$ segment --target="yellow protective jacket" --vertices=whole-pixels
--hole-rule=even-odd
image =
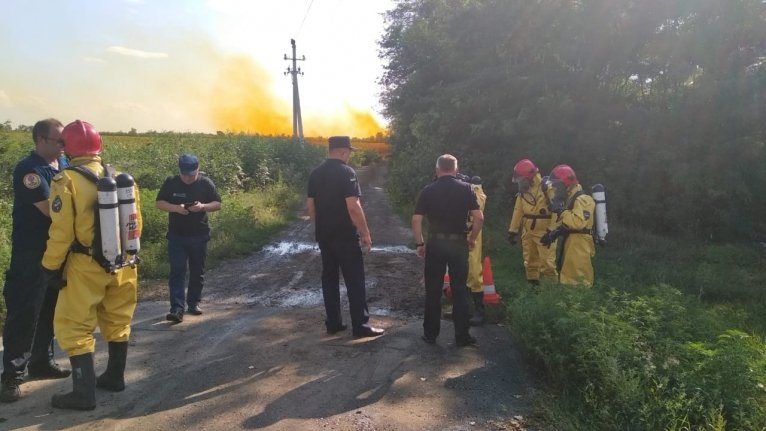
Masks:
[[[559,279],[562,284],[583,284],[591,286],[594,280],[594,273],[591,260],[595,253],[595,247],[592,234],[595,215],[595,202],[591,196],[582,192],[582,186],[577,184],[568,191],[566,208],[559,216],[556,224],[565,226],[570,232],[562,238],[563,248],[559,261],[560,268]]]
[[[476,238],[474,249],[469,251],[468,260],[468,273],[467,284],[471,292],[476,293],[483,292],[482,263],[482,230]],[[481,210],[483,213],[485,206],[487,197],[480,184],[470,184],[475,194]],[[469,215],[469,231],[472,224],[472,219]]]
[[[524,266],[527,280],[537,281],[542,277],[553,280],[557,279],[556,262],[556,247],[555,243],[548,247],[541,244],[540,239],[552,222],[552,216],[548,208],[549,200],[542,188],[541,176],[538,172],[532,180],[529,190],[517,194],[509,229],[511,233],[520,234]]]
[[[517,193],[516,199],[509,228],[509,232],[519,234],[523,234],[522,227],[525,231],[534,232],[540,236],[544,234],[551,221],[551,214],[548,209],[548,200],[542,189],[541,181],[541,177],[538,172],[533,179],[530,188],[527,192],[521,192]]]

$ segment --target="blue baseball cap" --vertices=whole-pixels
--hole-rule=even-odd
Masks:
[[[190,154],[182,154],[179,159],[179,169],[181,174],[188,175],[193,175],[197,173],[199,166],[199,161],[196,155]]]

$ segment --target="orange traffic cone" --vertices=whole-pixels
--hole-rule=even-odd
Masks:
[[[443,293],[448,303],[452,303],[453,300],[452,295],[452,291],[450,282],[450,278],[448,273],[445,273],[444,277],[443,286]]]
[[[483,283],[484,293],[483,302],[486,304],[499,304],[501,299],[500,295],[496,293],[495,288],[493,274],[492,275],[490,256],[485,256],[483,263]]]

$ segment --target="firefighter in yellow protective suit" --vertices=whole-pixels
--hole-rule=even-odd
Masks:
[[[469,288],[474,305],[474,313],[468,324],[472,326],[479,326],[483,324],[485,319],[484,298],[484,291],[482,273],[482,233],[480,231],[476,239],[474,248],[468,252],[468,271],[467,284]],[[477,176],[472,176],[469,181],[478,201],[482,213],[485,207],[487,197],[481,185],[481,178]],[[469,230],[472,223],[471,217],[469,215]]]
[[[54,319],[54,331],[60,347],[68,354],[72,368],[73,392],[54,395],[52,401],[53,407],[80,410],[95,409],[95,386],[112,391],[124,391],[124,373],[130,327],[137,300],[137,270],[135,266],[125,266],[110,272],[97,262],[98,254],[94,248],[98,247],[97,232],[97,186],[83,174],[69,168],[53,177],[49,200],[52,223],[49,232],[49,238],[42,262],[43,270],[50,274],[64,266],[66,285],[60,292]],[[61,136],[65,153],[71,158],[70,167],[82,167],[101,177],[106,172],[100,157],[102,142],[100,135],[91,124],[78,120],[64,127]],[[109,357],[106,371],[96,379],[94,369],[93,353],[95,349],[94,329],[98,323],[102,336],[109,342]],[[136,220],[139,235],[142,225],[138,196],[135,192],[137,209]]]
[[[552,243],[549,248],[541,244],[540,240],[547,230],[551,222],[551,213],[549,209],[549,200],[544,188],[539,170],[530,159],[522,159],[514,167],[513,182],[517,184],[519,189],[516,198],[508,233],[508,242],[512,245],[516,244],[520,235],[526,277],[529,283],[535,285],[539,284],[540,277],[557,280],[556,264],[556,246]]]
[[[559,283],[571,285],[576,284],[592,286],[594,281],[594,273],[591,260],[595,253],[595,246],[592,234],[595,215],[595,200],[589,195],[584,193],[573,169],[567,165],[557,165],[550,174],[551,188],[551,209],[558,214],[554,228],[548,231],[541,239],[542,244],[551,245],[557,238],[559,250],[557,261],[559,268]]]

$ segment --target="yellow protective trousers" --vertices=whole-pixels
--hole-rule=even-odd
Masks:
[[[527,280],[539,280],[541,276],[548,279],[553,280],[557,280],[556,261],[556,242],[547,247],[540,243],[540,239],[547,230],[532,230],[524,229],[522,233],[521,240],[524,266]]]
[[[568,228],[570,232],[564,240],[564,245],[559,278],[560,284],[580,284],[592,287],[594,280],[594,272],[591,260],[595,253],[595,246],[591,232],[593,227],[595,212],[595,202],[592,197],[586,194],[580,194],[583,188],[578,184],[570,188],[568,195],[569,207],[561,213],[557,221]]]
[[[482,233],[480,232],[476,239],[474,249],[468,252],[468,273],[467,284],[471,293],[480,293],[484,291],[483,283],[482,252]]]
[[[128,341],[131,329],[131,324],[137,301],[137,269],[128,267],[117,270],[115,275],[108,273],[88,255],[77,253],[70,253],[65,269],[67,285],[60,291],[54,317],[54,332],[60,346],[70,357],[95,352],[95,340],[93,333],[97,323],[104,339],[109,342],[123,342]]]
[[[471,293],[479,293],[483,292],[483,283],[482,246],[482,229],[477,236],[473,250],[470,250],[468,256],[468,268],[467,285]],[[481,212],[485,208],[487,197],[480,184],[471,184],[471,187],[477,199]]]
[[[564,242],[563,261],[559,276],[560,283],[571,285],[578,284],[588,286],[592,286],[594,281],[594,271],[591,258],[595,255],[595,248],[592,235],[588,233],[570,233]]]
[[[545,233],[551,223],[551,214],[548,208],[548,201],[541,185],[542,181],[540,174],[536,173],[532,180],[529,190],[517,194],[508,232],[520,234],[524,266],[527,280],[539,280],[541,276],[554,280],[557,279],[556,262],[556,243],[547,248],[540,243],[540,239]]]

